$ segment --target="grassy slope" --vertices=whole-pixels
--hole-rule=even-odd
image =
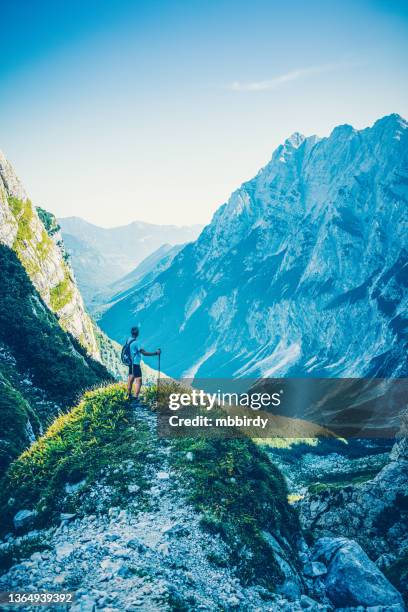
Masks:
[[[30,442],[29,432],[27,429],[27,422],[30,422],[34,433],[39,434],[39,420],[30,405],[20,392],[15,388],[7,377],[0,370],[0,430],[1,434],[0,445],[0,474],[4,471],[12,459],[19,455],[27,446]]]
[[[229,543],[231,550],[231,562],[235,561],[241,578],[248,583],[255,581],[266,584],[275,583],[281,578],[281,573],[269,546],[262,535],[262,530],[281,535],[281,543],[291,549],[294,545],[294,538],[299,535],[300,529],[296,512],[289,505],[287,500],[288,492],[283,476],[269,460],[266,454],[250,440],[241,439],[215,440],[200,438],[178,438],[174,442],[173,466],[184,475],[188,485],[188,498],[203,514],[202,524],[211,531],[218,533]],[[186,461],[186,452],[192,452],[193,461]]]
[[[126,370],[121,363],[120,356],[121,347],[105,335],[96,324],[92,321],[93,331],[101,357],[102,363],[116,379],[123,379],[126,374]],[[50,291],[51,305],[53,310],[58,310],[72,289],[70,278],[66,275],[64,280]],[[55,236],[59,234],[61,229],[55,216],[49,212],[40,207],[36,207],[38,215],[42,223],[49,238],[55,240]],[[65,249],[65,246],[62,239],[56,243],[62,254],[65,263],[69,263],[69,257]]]
[[[2,398],[0,403],[1,445],[3,452],[0,461],[0,470],[27,445],[27,420],[28,416],[35,433],[37,416],[46,425],[57,409],[72,405],[85,389],[98,385],[111,378],[106,369],[87,355],[85,349],[72,337],[62,330],[55,315],[46,307],[14,252],[4,245],[0,246],[0,343],[16,359],[10,372],[4,371],[3,362],[0,369],[1,373]],[[16,368],[22,377],[28,373],[33,384],[46,393],[47,398],[55,402],[55,411],[47,415],[35,415],[35,407],[30,405],[30,400],[15,383],[12,369]]]
[[[117,495],[116,503],[126,506],[127,478],[123,466],[130,459],[136,470],[142,496],[148,492],[148,483],[144,475],[148,464],[155,461],[155,449],[159,441],[140,422],[136,429],[130,429],[130,416],[123,385],[113,385],[86,393],[79,405],[66,415],[59,417],[44,435],[12,464],[0,487],[0,506],[3,510],[4,529],[9,530],[14,513],[22,508],[37,509],[39,524],[45,524],[63,511],[95,511],[92,505],[87,507],[87,489],[109,477],[112,489]],[[284,546],[291,548],[300,530],[296,514],[287,502],[287,490],[281,474],[270,462],[264,452],[249,440],[205,440],[196,438],[172,440],[171,466],[180,484],[177,494],[183,496],[201,512],[203,527],[220,533],[230,546],[231,563],[246,582],[258,581],[270,587],[280,580],[281,574],[270,548],[262,538],[262,529],[280,535]],[[87,484],[77,498],[67,497],[64,488],[67,482],[76,482],[84,478]],[[193,462],[188,459],[187,452],[193,452]]]
[[[71,499],[68,506],[64,506],[65,484],[78,482],[85,479],[89,485],[95,482],[104,468],[112,468],[131,456],[137,458],[138,454],[128,428],[129,424],[129,414],[124,386],[112,385],[107,387],[87,392],[79,404],[68,413],[58,417],[44,435],[40,438],[11,465],[4,479],[0,499],[0,507],[6,507],[5,524],[10,528],[12,517],[17,510],[23,508],[36,509],[39,513],[39,523],[43,524],[50,519],[59,516],[59,512],[74,510]],[[122,473],[116,482],[117,494],[121,493]],[[140,432],[141,447],[146,432]],[[142,471],[142,463],[138,466]]]
[[[54,314],[45,306],[15,254],[7,247],[0,245],[0,275],[2,279],[0,286],[0,340],[10,348],[17,361],[18,367],[23,370],[29,371],[35,384],[46,390],[51,397],[64,405],[72,404],[84,388],[99,384],[110,377],[105,368],[87,355],[85,350],[76,340],[61,329]]]

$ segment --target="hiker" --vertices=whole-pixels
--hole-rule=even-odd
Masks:
[[[149,352],[140,347],[140,350],[136,341],[139,335],[139,331],[138,327],[131,327],[131,336],[129,337],[125,346],[130,357],[128,383],[127,387],[128,393],[128,398],[131,400],[133,383],[135,383],[135,400],[139,400],[139,395],[142,384],[142,374],[140,364],[140,359],[141,355],[146,356],[153,356],[161,354],[161,348],[154,352]]]

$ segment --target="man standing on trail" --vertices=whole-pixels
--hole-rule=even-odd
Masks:
[[[138,327],[131,327],[131,336],[127,339],[127,344],[129,348],[131,363],[129,366],[129,372],[127,389],[129,400],[132,396],[132,391],[133,383],[135,383],[135,393],[134,397],[136,401],[139,399],[139,395],[142,384],[142,374],[140,364],[141,355],[146,356],[153,356],[162,354],[160,349],[154,352],[148,352],[142,348],[139,348],[137,341],[139,335],[139,331]]]

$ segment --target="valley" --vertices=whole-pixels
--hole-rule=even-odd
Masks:
[[[326,139],[293,134],[274,152],[270,162],[229,197],[206,227],[149,226],[140,222],[106,231],[78,218],[57,220],[53,214],[32,204],[8,159],[0,155],[0,276],[0,590],[73,591],[76,598],[70,612],[235,610],[242,611],[361,610],[403,612],[407,603],[408,513],[407,419],[402,416],[396,439],[346,439],[306,422],[299,438],[288,435],[283,427],[270,438],[159,437],[157,400],[165,391],[163,382],[157,387],[157,371],[142,363],[145,382],[141,403],[129,401],[123,381],[127,373],[120,360],[120,346],[132,325],[139,325],[144,346],[162,346],[166,384],[180,401],[185,392],[180,377],[254,379],[273,377],[406,379],[407,373],[407,231],[408,123],[398,115],[389,115],[363,131],[340,125]]]
[[[203,228],[199,225],[182,227],[167,225],[160,226],[137,221],[125,226],[106,229],[92,224],[78,217],[71,217],[58,220],[66,249],[87,307],[94,314],[98,314],[101,307],[118,293],[133,287],[139,278],[149,272],[152,267],[164,268],[166,262],[170,262],[182,245],[195,239]]]
[[[141,327],[146,343],[163,347],[163,366],[168,374],[178,378],[281,377],[405,377],[407,372],[406,325],[408,275],[407,270],[407,148],[408,133],[406,121],[396,114],[378,120],[371,128],[356,130],[347,125],[337,126],[326,139],[295,134],[273,152],[272,158],[253,179],[243,184],[217,211],[196,241],[185,246],[176,256],[169,267],[158,274],[139,291],[137,287],[105,310],[99,321],[102,328],[112,338],[120,340],[133,320]]]

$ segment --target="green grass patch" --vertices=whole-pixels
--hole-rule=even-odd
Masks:
[[[80,509],[80,496],[67,497],[64,485],[85,479],[86,483],[82,493],[86,502],[85,489],[97,481],[113,487],[119,500],[126,493],[130,473],[122,468],[125,461],[132,461],[132,482],[137,482],[143,491],[148,485],[144,476],[146,457],[150,450],[148,429],[140,423],[136,431],[131,426],[125,387],[118,385],[112,385],[85,394],[80,404],[68,413],[58,417],[44,435],[40,438],[11,465],[1,484],[0,505],[3,509],[3,519],[4,529],[10,528],[12,517],[20,508],[36,509],[39,514],[38,524],[42,525],[58,516],[59,512]]]
[[[292,450],[297,445],[302,445],[302,448],[315,447],[319,444],[319,438],[295,438],[279,437],[277,436],[273,438],[259,438],[255,441],[259,446],[263,447],[266,451],[270,449],[277,450]]]
[[[34,235],[31,225],[34,215],[32,204],[30,200],[23,200],[13,197],[9,197],[8,202],[10,209],[18,223],[18,228],[17,233],[13,247],[16,252],[20,255],[27,243],[33,239]]]
[[[34,434],[39,434],[40,422],[28,403],[17,389],[13,387],[8,379],[0,372],[0,474],[4,472],[10,462],[28,446],[30,442],[28,430],[28,423],[30,423]]]
[[[203,513],[202,524],[211,533],[219,533],[228,544],[230,549],[230,564],[236,566],[238,574],[245,583],[257,582],[269,588],[275,585],[282,579],[282,575],[271,549],[262,536],[262,530],[281,534],[291,548],[295,537],[300,531],[297,515],[287,502],[287,488],[282,475],[263,452],[251,441],[242,439],[214,440],[199,438],[180,438],[173,442],[174,450],[173,457],[174,467],[185,477],[189,500]],[[193,452],[193,461],[186,461],[186,452]],[[296,563],[296,552],[291,556]]]
[[[51,239],[47,233],[45,229],[42,232],[41,241],[37,245],[36,250],[38,258],[42,261],[44,261],[50,253],[53,243]]]
[[[51,288],[50,293],[50,304],[53,311],[57,312],[63,308],[67,304],[72,300],[73,296],[73,283],[68,270],[64,263],[64,276],[63,280],[58,283],[55,287]]]
[[[310,494],[318,494],[326,490],[341,489],[347,486],[361,484],[370,480],[378,474],[379,469],[368,469],[362,470],[355,471],[351,474],[327,474],[324,482],[319,482],[308,485],[308,490]]]
[[[10,209],[12,213],[15,217],[18,217],[22,211],[24,207],[24,201],[20,199],[13,196],[9,196],[8,198],[8,202]]]
[[[32,226],[34,218],[34,211],[33,206],[30,200],[23,200],[13,197],[8,197],[8,203],[11,211],[16,219],[18,225],[16,237],[13,245],[13,249],[17,254],[29,274],[33,276],[41,271],[41,263],[49,254],[53,243],[45,228],[41,236],[41,240],[37,242]],[[34,251],[28,257],[25,250],[30,243]]]

